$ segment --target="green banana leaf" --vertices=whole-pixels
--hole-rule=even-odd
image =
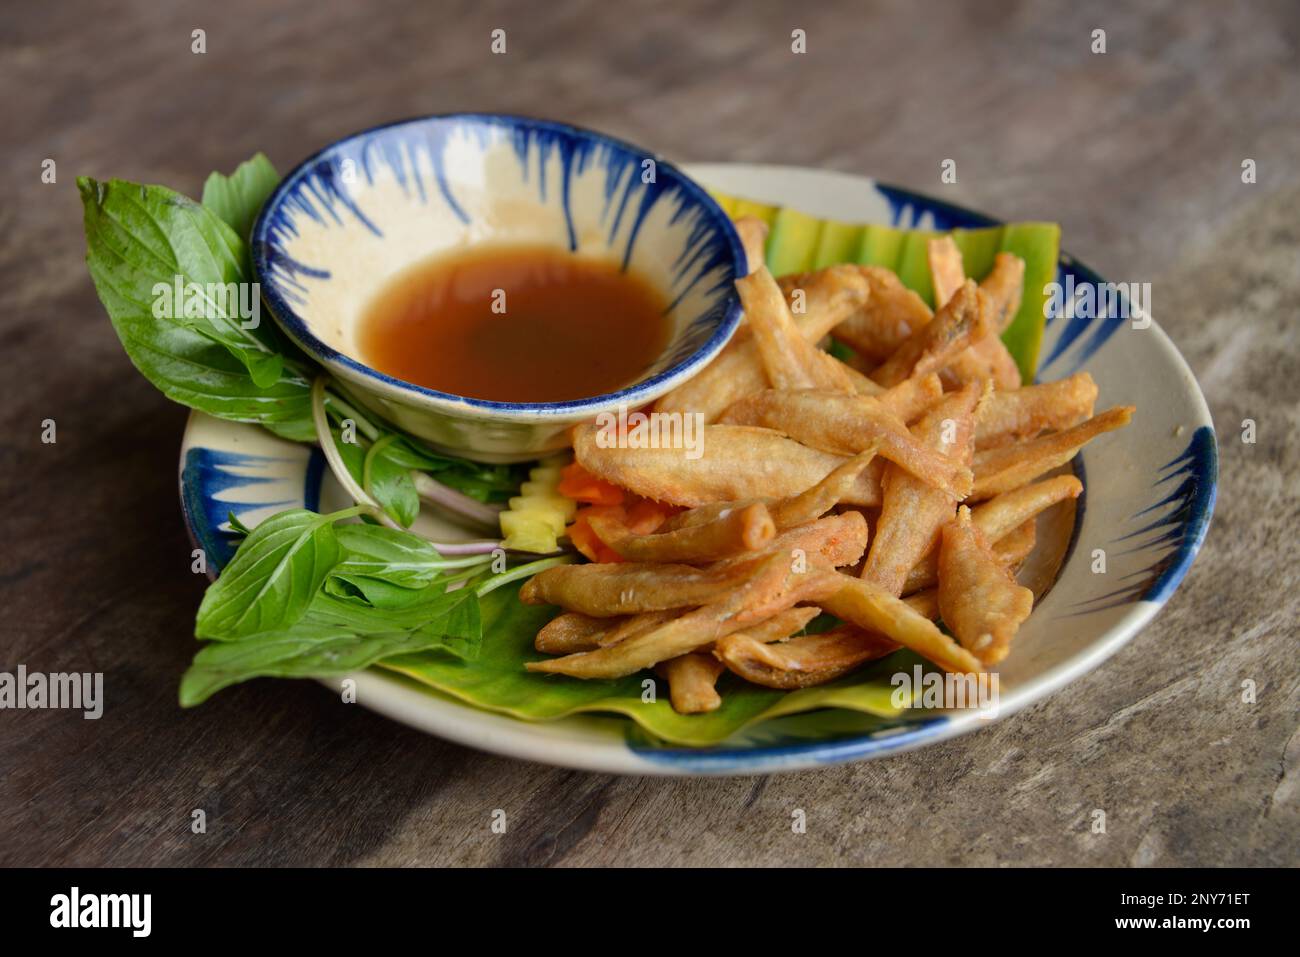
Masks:
[[[933,307],[934,297],[926,254],[926,241],[943,233],[925,230],[904,230],[877,224],[857,224],[823,220],[790,208],[758,203],[714,191],[712,195],[731,217],[754,216],[767,222],[770,228],[765,254],[768,268],[777,276],[818,269],[841,262],[883,266],[895,271],[903,282]],[[1053,223],[1026,222],[979,228],[953,230],[951,234],[963,256],[965,273],[978,281],[989,273],[997,252],[1010,252],[1026,260],[1024,290],[1020,310],[1003,334],[1003,341],[1016,361],[1025,382],[1033,382],[1045,319],[1046,285],[1055,279],[1059,254],[1060,226]]]

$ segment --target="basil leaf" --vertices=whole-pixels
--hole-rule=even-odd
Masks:
[[[351,583],[348,578],[331,575],[326,580],[322,587],[322,593],[359,606],[366,606],[370,604],[360,589]]]
[[[370,578],[380,578],[394,585],[411,589],[418,589],[428,585],[438,576],[442,559],[431,543],[411,533],[374,525],[345,525],[337,528],[336,532],[342,552],[342,559],[332,574],[341,577],[364,576]]]
[[[84,177],[77,179],[83,202],[88,267],[100,298],[126,351],[136,368],[170,399],[222,418],[261,424],[277,434],[298,441],[309,441],[314,434],[310,412],[310,383],[304,375],[284,365],[282,340],[267,321],[247,330],[234,308],[248,278],[244,245],[237,235],[210,211],[169,189],[117,181],[102,183]],[[205,315],[189,315],[191,300]]]
[[[512,465],[490,465],[472,462],[439,454],[403,437],[384,449],[385,456],[403,467],[427,472],[436,476],[439,481],[482,502],[502,501],[516,494],[532,463]]]
[[[200,650],[181,681],[180,702],[183,707],[197,705],[224,687],[257,677],[322,677],[362,669],[389,657],[441,648],[466,661],[477,656],[481,647],[482,625],[478,601],[471,588],[431,595],[416,608],[393,611],[368,608],[323,592],[317,595],[305,617],[287,628],[248,635],[237,641],[211,643]]]
[[[480,502],[486,503],[503,502],[512,496],[518,494],[518,488],[526,476],[526,471],[522,474],[485,474],[480,471],[457,468],[437,473],[437,480]]]
[[[362,575],[334,573],[330,576],[324,586],[327,594],[380,609],[398,609],[424,601],[421,590],[396,585],[382,578]]]
[[[459,588],[449,592],[440,581],[418,592],[418,599],[399,608],[381,608],[370,606],[358,606],[323,592],[312,601],[309,614],[311,620],[325,623],[347,625],[362,633],[382,633],[395,630],[431,630],[441,632],[446,627],[455,638],[470,640],[477,636],[472,623],[453,613],[478,602],[472,588]],[[448,615],[452,615],[450,622],[443,621]]]
[[[385,634],[400,630],[439,638],[437,645],[468,661],[478,655],[482,639],[482,625],[479,610],[479,601],[472,588],[465,587],[448,592],[440,581],[418,593],[419,599],[401,607],[383,608],[368,606],[324,592],[313,602],[309,614],[310,620],[317,623],[349,627],[354,633]]]
[[[420,504],[413,480],[408,470],[385,460],[384,449],[371,462],[371,481],[367,490],[381,507],[396,521],[405,527],[410,525],[419,514]],[[343,441],[341,431],[331,428],[331,435],[345,467],[358,486],[365,486],[365,465],[368,450],[357,443]]]
[[[468,464],[463,460],[457,459],[439,454],[402,438],[388,446],[386,453],[394,462],[410,469],[416,469],[432,473]]]
[[[439,646],[465,661],[475,660],[481,652],[483,633],[480,601],[472,588],[467,586],[454,592],[446,593],[453,597],[443,605],[437,619],[427,622],[421,630],[424,634],[437,633],[442,639]]]
[[[112,286],[118,294],[146,310],[153,319],[191,328],[224,346],[245,365],[257,386],[266,387],[278,379],[281,359],[260,319],[260,301],[253,301],[246,264],[247,250],[244,241],[212,212],[169,189],[114,180],[104,184],[82,178],[77,181],[81,190],[91,271],[96,280]],[[241,306],[248,304],[247,317]]]
[[[230,640],[291,625],[303,616],[328,574],[339,560],[339,547],[332,523],[337,517],[296,509],[275,514],[253,529],[219,579],[207,589],[197,614],[196,633],[197,637]]]
[[[334,443],[347,470],[357,484],[361,485],[363,481],[364,462],[366,450],[357,442],[347,442],[343,441],[341,430],[331,429],[331,433]]]
[[[396,521],[404,527],[409,527],[419,514],[420,502],[410,470],[389,458],[387,453],[396,443],[382,435],[378,441],[387,443],[372,456],[358,443],[343,441],[341,430],[331,428],[331,434],[345,466],[358,485],[364,487],[379,505]],[[370,477],[366,482],[365,463],[370,458]]]
[[[200,704],[221,688],[257,677],[304,678],[341,674],[365,668],[386,657],[437,647],[442,639],[427,634],[402,632],[360,635],[343,626],[304,622],[282,631],[250,636],[241,641],[212,643],[200,650],[181,681],[180,703],[184,708]]]
[[[205,593],[196,624],[196,636],[216,640],[199,651],[182,681],[180,696],[184,707],[197,704],[227,685],[261,676],[316,677],[358,669],[390,657],[439,649],[463,660],[477,659],[482,647],[482,618],[476,589],[466,586],[447,591],[450,578],[440,573],[450,564],[457,567],[463,559],[442,559],[431,544],[410,533],[378,526],[342,525],[336,530],[332,523],[364,511],[356,507],[327,515],[294,509],[274,515],[251,531],[222,575]]]
[[[213,171],[205,182],[202,195],[202,204],[229,225],[241,239],[247,242],[257,214],[279,182],[280,177],[267,157],[261,151],[250,159],[240,164],[229,177]]]
[[[420,502],[410,470],[389,459],[385,448],[371,462],[369,491],[380,505],[390,516],[404,527],[409,527],[419,514]]]
[[[245,538],[251,531],[232,510],[228,510],[228,521],[231,533]]]

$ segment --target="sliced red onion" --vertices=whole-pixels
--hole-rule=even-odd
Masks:
[[[461,492],[435,480],[426,473],[415,471],[413,475],[416,490],[421,500],[483,525],[494,528],[498,527],[498,518],[502,506],[482,503]]]

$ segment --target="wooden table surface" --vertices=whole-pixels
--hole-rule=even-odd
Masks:
[[[536,3],[524,5],[227,0],[223,3],[7,4],[0,15],[0,75],[5,93],[0,220],[0,334],[5,362],[0,437],[4,538],[0,558],[0,670],[104,671],[106,708],[99,722],[60,711],[0,711],[0,864],[250,865],[329,864],[1296,864],[1300,855],[1297,645],[1300,385],[1300,6],[1280,3],[1008,4],[809,3]],[[865,173],[1013,219],[1059,219],[1067,247],[1108,277],[1154,283],[1154,313],[1196,371],[1219,427],[1223,474],[1210,538],[1189,576],[1155,622],[1105,665],[1039,704],[976,734],[881,761],[769,778],[690,780],[616,778],[519,763],[443,742],[350,707],[313,682],[253,682],[188,713],[176,706],[177,680],[194,650],[191,625],[204,582],[193,573],[176,495],[177,449],[186,415],[131,370],[86,276],[76,174],[162,182],[196,196],[206,175],[263,149],[283,169],[335,137],[394,118],[454,110],[516,111],[591,125],[678,159],[779,162]],[[941,159],[957,159],[958,184],[939,183]],[[507,30],[507,55],[489,53],[491,29]],[[506,834],[489,829],[494,808],[508,810]],[[191,30],[206,30],[207,53],[191,53]],[[190,833],[194,808],[206,810],[207,833]],[[45,418],[57,421],[57,444],[39,440]],[[1107,811],[1107,834],[1090,832],[1095,808]],[[1240,441],[1244,418],[1257,421],[1258,442]],[[806,30],[807,53],[791,54],[794,28]],[[792,809],[806,810],[807,833],[792,833]],[[57,183],[41,182],[43,159],[57,161]],[[1241,182],[1245,158],[1256,160],[1257,183]],[[1096,28],[1106,30],[1106,53],[1090,51]],[[1258,687],[1256,703],[1241,701],[1246,679]]]

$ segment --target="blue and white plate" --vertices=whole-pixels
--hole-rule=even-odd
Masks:
[[[1072,464],[1085,483],[1085,493],[1053,528],[1040,526],[1039,550],[1057,570],[1053,580],[1031,583],[1040,598],[1000,670],[1000,719],[1098,666],[1149,622],[1183,579],[1206,534],[1215,498],[1218,453],[1210,414],[1191,372],[1168,338],[1154,323],[1143,329],[1120,317],[1075,318],[1068,312],[1049,318],[1040,355],[1039,380],[1048,382],[1087,368],[1100,387],[1100,408],[1129,403],[1138,408],[1131,424],[1088,445]],[[615,773],[688,775],[772,773],[887,755],[972,731],[990,722],[986,713],[915,710],[889,720],[833,709],[762,722],[719,747],[693,750],[649,742],[627,718],[583,715],[546,723],[528,723],[473,708],[373,669],[355,676],[358,702],[395,720],[454,741],[496,753],[574,768]],[[257,427],[230,423],[195,413],[188,425],[181,450],[181,495],[192,537],[221,565],[233,551],[233,541],[222,529],[231,510],[248,526],[289,506],[326,510],[347,505],[316,450],[277,439]],[[939,229],[988,225],[995,220],[918,194],[877,185],[872,180],[840,173],[774,166],[715,164],[688,167],[686,172],[713,189],[840,220]],[[1101,280],[1065,253],[1058,266],[1058,282],[1073,275],[1076,286]],[[444,539],[455,531],[422,515],[417,529]],[[1105,573],[1095,573],[1097,548],[1106,552]]]

